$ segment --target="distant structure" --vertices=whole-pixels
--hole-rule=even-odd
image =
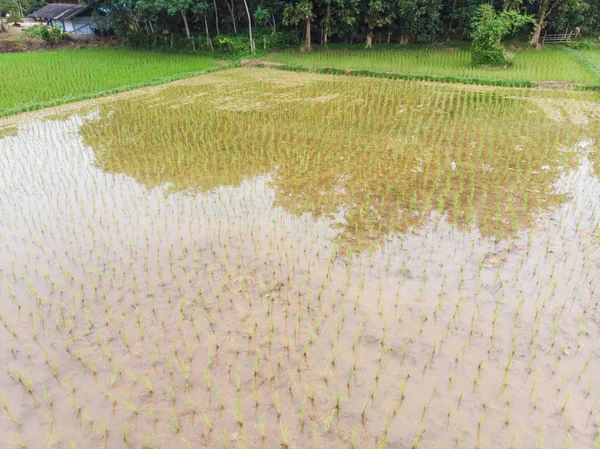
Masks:
[[[28,17],[44,23],[60,26],[65,33],[72,33],[75,35],[90,35],[94,33],[90,7],[86,5],[63,3],[48,4],[39,10],[31,13]]]

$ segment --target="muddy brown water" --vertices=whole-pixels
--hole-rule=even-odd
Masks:
[[[0,447],[158,448],[257,447],[592,448],[598,437],[600,414],[600,312],[600,184],[596,170],[597,106],[593,97],[568,99],[582,102],[578,118],[551,115],[542,97],[499,100],[496,116],[507,121],[540,115],[553,125],[546,129],[514,128],[496,141],[483,130],[480,135],[497,151],[489,161],[504,175],[488,185],[490,167],[462,168],[460,159],[437,162],[435,142],[457,143],[449,127],[431,125],[421,141],[431,152],[403,183],[390,180],[402,172],[387,160],[376,170],[377,159],[365,159],[334,128],[340,125],[358,144],[409,135],[415,122],[358,125],[340,112],[353,106],[343,93],[354,86],[366,102],[389,107],[380,97],[405,88],[392,103],[421,88],[418,83],[354,80],[339,88],[340,77],[282,73],[265,69],[244,69],[98,103],[89,103],[43,120],[25,117],[0,138]],[[303,139],[300,124],[310,112],[335,117],[318,130],[336,158],[315,161],[321,172],[311,179],[299,167],[315,142]],[[547,151],[530,145],[504,152],[503,142],[550,142],[556,150],[546,168],[533,154],[523,167],[501,166],[515,152]],[[480,218],[468,219],[455,172],[472,192],[474,214],[481,218],[489,208],[492,226]],[[440,188],[426,175],[433,166],[456,200],[443,202]],[[265,79],[276,86],[270,110],[253,89],[265,90]],[[252,134],[266,150],[259,158],[240,141]],[[453,89],[424,85],[422,95],[446,98]],[[468,123],[472,118],[447,106],[439,114]],[[215,152],[225,148],[245,158],[222,161]],[[417,200],[400,200],[405,184],[413,191],[420,184]],[[522,193],[536,188],[536,202],[524,202]],[[273,136],[283,137],[287,152],[274,143]],[[187,140],[192,129],[205,139]],[[299,94],[312,101],[289,103]],[[415,218],[400,220],[410,207]],[[289,141],[285,122],[296,131]],[[207,145],[210,159],[197,155]],[[442,153],[470,160],[466,153]],[[434,103],[423,105],[425,119]],[[506,177],[520,168],[524,173],[514,178]],[[477,182],[468,182],[471,169]],[[354,160],[350,168],[339,161]]]

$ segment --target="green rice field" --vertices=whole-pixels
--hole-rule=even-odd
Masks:
[[[600,79],[600,49],[590,49],[588,50],[580,50],[580,53],[597,68],[599,75],[596,76]]]
[[[595,92],[554,89],[521,89],[328,75],[259,68],[236,68],[86,101],[0,119],[0,449],[44,448],[95,449],[295,448],[397,449],[401,448],[586,449],[600,446],[600,99]]]
[[[364,70],[413,74],[474,78],[531,81],[554,81],[578,83],[592,83],[597,82],[584,66],[564,50],[556,47],[546,48],[540,51],[528,48],[520,48],[512,51],[515,55],[514,66],[507,68],[472,67],[470,49],[462,47],[430,48],[408,47],[399,47],[394,49],[377,50],[355,49],[324,49],[310,53],[294,52],[284,52],[270,55],[268,59],[274,62],[311,67],[330,67],[355,70]]]
[[[27,53],[0,54],[0,117],[2,112],[28,105],[33,108],[35,105],[67,98],[76,98],[126,86],[145,84],[150,81],[184,73],[197,72],[217,65],[215,60],[204,57],[132,51],[124,49],[102,48],[83,48]]]

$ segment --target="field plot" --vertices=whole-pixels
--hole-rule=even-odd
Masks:
[[[472,67],[470,50],[462,48],[426,49],[409,47],[405,49],[381,50],[323,50],[311,53],[303,53],[293,52],[273,54],[268,59],[275,62],[312,67],[329,67],[358,70],[365,70],[413,74],[508,80],[552,81],[582,83],[591,83],[595,81],[583,66],[566,52],[558,48],[549,48],[539,51],[532,49],[519,49],[514,52],[515,56],[514,66],[509,69],[499,68]]]
[[[598,48],[594,49],[580,50],[580,51],[597,69],[600,74],[600,48]]]
[[[189,72],[196,72],[218,65],[215,60],[195,56],[175,55],[108,48],[84,48],[30,53],[0,54],[0,116],[2,111],[29,104],[42,103],[66,97],[76,97],[169,76]]]
[[[39,120],[15,117],[0,128],[0,360],[0,447],[159,448],[340,448],[590,448],[597,444],[600,418],[600,310],[600,184],[597,174],[600,101],[591,93],[499,89],[295,73],[266,69],[235,69],[107,99]]]

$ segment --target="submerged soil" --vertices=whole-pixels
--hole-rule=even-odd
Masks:
[[[541,448],[592,447],[598,438],[600,299],[600,182],[598,178],[598,102],[593,95],[547,91],[471,90],[427,83],[345,78],[262,69],[240,69],[210,75],[62,109],[40,121],[32,115],[6,120],[0,139],[0,343],[0,446],[114,448],[253,447],[438,447]]]

